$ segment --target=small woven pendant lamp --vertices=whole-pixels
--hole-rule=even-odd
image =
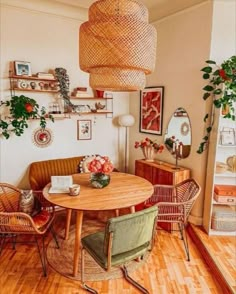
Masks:
[[[92,4],[89,9],[89,20],[83,23],[80,28],[79,39],[79,58],[80,68],[84,71],[90,73],[90,86],[94,89],[116,91],[136,91],[144,88],[146,81],[146,75],[152,73],[155,66],[157,34],[155,29],[152,25],[148,24],[148,11],[146,7],[138,1],[132,0],[99,0]]]

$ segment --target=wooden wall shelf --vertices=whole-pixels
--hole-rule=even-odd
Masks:
[[[79,97],[71,96],[70,99],[83,100],[111,100],[114,98],[108,98],[94,97]]]
[[[37,89],[21,88],[14,87],[9,90],[17,91],[30,92],[37,92],[52,93],[59,93],[59,91],[57,90],[43,90]]]
[[[51,79],[41,78],[34,76],[23,76],[11,75],[10,74],[9,79],[24,80],[29,80],[42,81],[53,82],[57,82],[57,80],[55,79]]]

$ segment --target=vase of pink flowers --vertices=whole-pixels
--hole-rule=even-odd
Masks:
[[[159,144],[152,140],[148,138],[146,138],[138,142],[137,140],[135,143],[135,148],[141,148],[142,151],[145,159],[147,161],[154,161],[155,154],[163,152],[164,146],[163,144]]]
[[[90,178],[90,183],[92,187],[97,188],[103,188],[110,184],[110,173],[113,171],[114,167],[112,163],[109,158],[110,157],[104,156],[96,156],[93,160],[88,163],[88,169],[91,173]]]

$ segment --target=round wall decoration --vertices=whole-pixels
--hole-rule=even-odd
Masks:
[[[183,122],[181,126],[181,134],[184,136],[188,135],[190,128],[188,123],[187,122]]]
[[[37,147],[41,147],[43,148],[49,146],[52,142],[53,139],[52,132],[51,130],[47,128],[43,129],[41,128],[37,128],[33,133],[32,138],[33,142]]]

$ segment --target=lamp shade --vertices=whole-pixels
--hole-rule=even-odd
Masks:
[[[144,89],[146,81],[146,75],[152,73],[155,67],[156,51],[156,30],[152,25],[148,24],[148,10],[143,4],[136,0],[99,0],[92,4],[89,9],[89,20],[80,26],[79,41],[79,58],[80,68],[84,71],[90,73],[90,86],[95,89],[117,91],[134,91]]]
[[[135,122],[135,120],[133,116],[129,114],[127,114],[123,115],[119,116],[119,117],[118,121],[120,126],[129,127],[133,126]]]

